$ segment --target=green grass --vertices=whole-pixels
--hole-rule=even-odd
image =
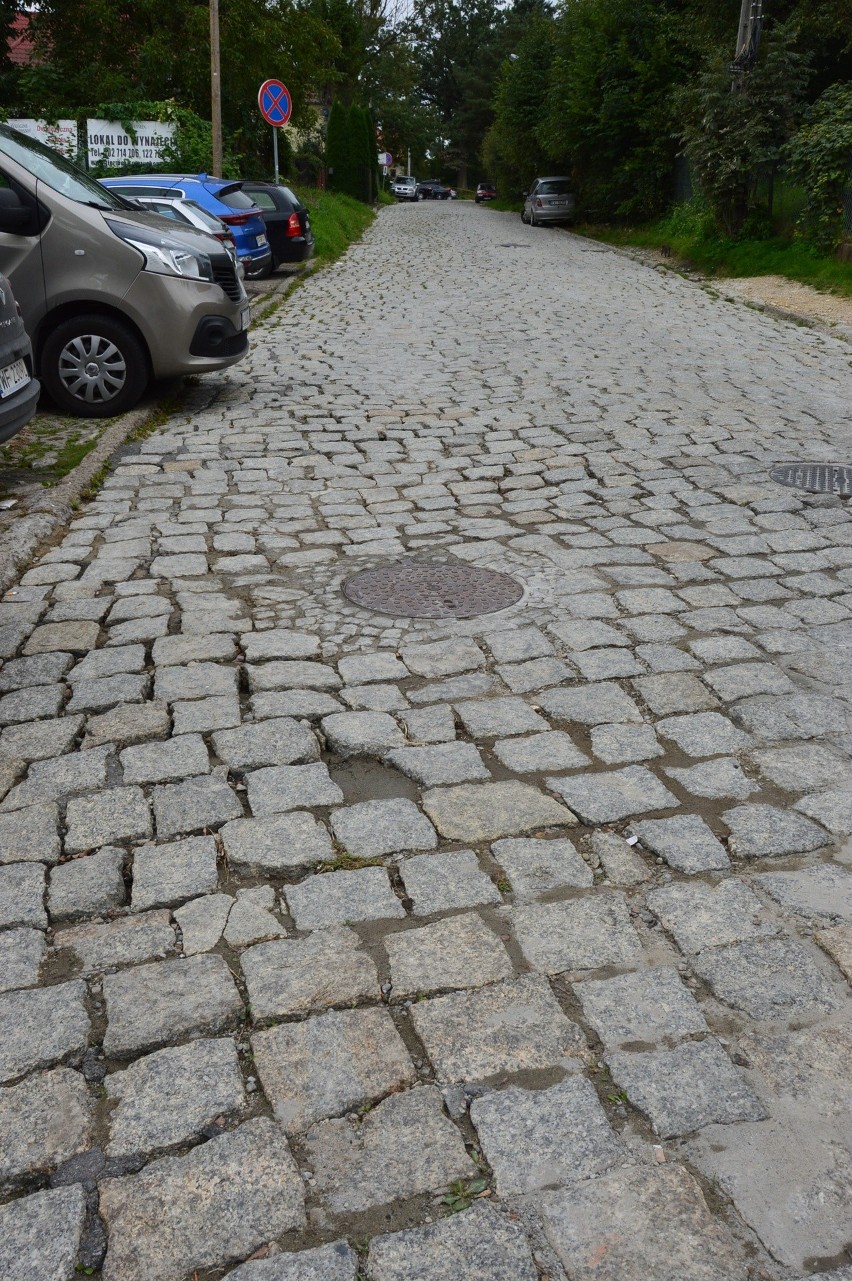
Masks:
[[[83,423],[77,418],[63,418],[48,412],[39,412],[21,432],[0,448],[0,469],[10,468],[20,472],[31,472],[33,480],[47,487],[52,487],[76,467],[98,442],[113,420],[93,420]]]
[[[483,202],[482,207],[504,212],[514,212],[520,214],[523,207],[523,201],[520,197],[516,198],[499,196],[494,200]]]
[[[676,259],[710,277],[746,277],[766,275],[779,275],[824,291],[852,298],[852,265],[820,251],[808,242],[783,238],[730,240],[679,224],[686,220],[669,219],[634,228],[582,226],[575,229],[580,233],[612,244],[656,248],[667,245]]]
[[[305,187],[295,187],[296,192],[309,210],[315,241],[314,257],[318,262],[329,263],[340,257],[350,244],[360,239],[364,232],[376,217],[371,207],[343,194]]]

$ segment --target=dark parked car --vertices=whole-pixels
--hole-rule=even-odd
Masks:
[[[314,253],[314,238],[311,228],[309,212],[290,188],[271,183],[249,181],[242,183],[242,189],[261,210],[273,258],[269,271],[284,263],[299,262],[309,259]]]
[[[488,182],[482,182],[478,184],[475,196],[475,202],[480,203],[484,201],[496,199],[497,195],[497,190],[495,184]]]
[[[26,333],[20,311],[7,278],[0,274],[0,442],[7,441],[29,422],[35,411],[40,392],[40,384],[33,376],[33,363],[31,343]],[[0,198],[13,194],[7,188],[0,191]]]
[[[420,182],[417,186],[415,195],[418,201],[429,199],[436,199],[447,200],[451,198],[451,190],[443,185],[440,181],[431,179]]]

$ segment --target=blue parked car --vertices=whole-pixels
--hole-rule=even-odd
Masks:
[[[166,197],[175,198],[184,197],[194,201],[204,209],[218,218],[231,229],[236,244],[237,254],[247,277],[259,278],[270,275],[273,265],[272,253],[268,243],[265,224],[260,210],[249,195],[243,191],[241,182],[212,177],[203,173],[194,176],[163,174],[139,175],[101,179],[103,185],[129,199]]]

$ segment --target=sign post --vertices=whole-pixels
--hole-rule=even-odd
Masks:
[[[278,129],[288,122],[292,113],[292,99],[285,85],[277,79],[267,79],[260,87],[258,95],[258,104],[262,117],[272,126],[273,136],[274,180],[277,186],[279,179]]]

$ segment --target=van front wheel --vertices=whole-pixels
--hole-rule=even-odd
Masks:
[[[48,336],[43,346],[40,371],[43,384],[59,408],[70,413],[87,417],[110,417],[125,412],[135,405],[146,388],[149,379],[147,354],[140,340],[131,329],[120,321],[96,313],[73,318],[59,324]]]

